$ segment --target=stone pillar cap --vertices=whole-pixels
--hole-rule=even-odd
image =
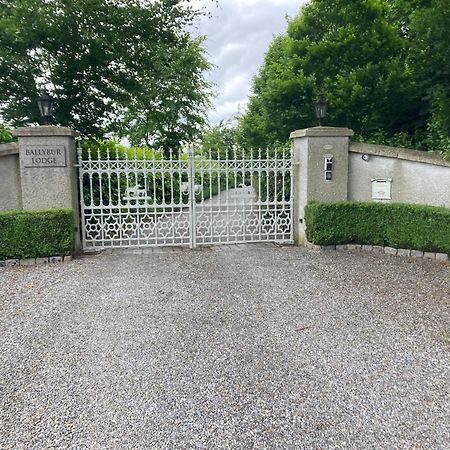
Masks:
[[[20,127],[13,130],[13,135],[19,137],[42,136],[67,136],[76,137],[80,134],[70,128],[66,127],[54,126],[50,125],[48,126],[40,126]]]
[[[291,133],[290,137],[291,139],[303,137],[349,137],[354,135],[353,130],[346,128],[320,126],[315,127],[297,130]]]

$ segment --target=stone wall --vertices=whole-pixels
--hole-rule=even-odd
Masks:
[[[17,143],[10,143],[6,144],[0,144],[0,210],[18,210],[22,209],[22,199],[20,175],[19,152],[19,148]]]
[[[291,133],[294,170],[293,189],[293,200],[294,212],[293,217],[294,239],[297,244],[303,245],[306,241],[306,231],[304,217],[304,211],[307,203],[312,200],[321,201],[332,201],[347,200],[348,156],[349,138],[353,135],[353,131],[346,128],[326,127],[315,127],[295,131]],[[327,158],[332,158],[332,178],[325,180],[324,164]]]
[[[373,201],[373,180],[381,179],[390,180],[390,199],[379,199],[378,201],[425,204],[450,208],[450,162],[444,160],[440,155],[421,151],[390,147],[380,145],[360,143],[351,143],[349,149],[348,200]]]
[[[294,167],[294,238],[299,243],[305,242],[304,206],[310,200],[325,201],[350,200],[418,203],[450,208],[450,163],[437,154],[370,144],[348,143],[354,131],[343,128],[316,127],[292,132]],[[76,132],[65,127],[46,126],[21,128],[14,131],[20,143],[0,144],[0,210],[21,209],[70,208],[75,211],[75,229],[79,228],[79,205],[75,142]],[[327,161],[331,161],[331,170],[327,169]],[[79,236],[77,231],[77,248],[79,245]],[[53,156],[43,158],[44,154]]]
[[[75,138],[79,134],[69,128],[56,126],[36,126],[20,128],[13,131],[13,135],[18,138],[18,142],[5,144],[0,144],[0,211],[9,210],[42,210],[52,208],[68,208],[74,211],[75,250],[80,248],[79,225],[79,208],[78,181],[76,165],[76,157]]]

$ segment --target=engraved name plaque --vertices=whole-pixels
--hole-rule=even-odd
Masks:
[[[66,167],[66,150],[64,145],[29,145],[24,148],[22,155],[23,167]]]

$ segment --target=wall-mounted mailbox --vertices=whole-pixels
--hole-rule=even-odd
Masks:
[[[324,155],[324,166],[325,180],[330,181],[332,180],[333,174],[334,164],[333,155]]]
[[[372,185],[372,200],[391,200],[392,197],[391,192],[391,188],[392,178],[378,178],[376,179],[371,179]]]

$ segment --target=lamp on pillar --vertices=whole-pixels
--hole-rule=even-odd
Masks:
[[[52,122],[53,118],[53,111],[54,99],[49,95],[47,91],[45,91],[38,97],[38,104],[42,119],[43,125],[48,125]]]
[[[323,121],[326,116],[327,112],[328,105],[324,94],[320,93],[317,101],[315,107],[316,112],[316,116],[319,122],[319,126],[323,126]]]

